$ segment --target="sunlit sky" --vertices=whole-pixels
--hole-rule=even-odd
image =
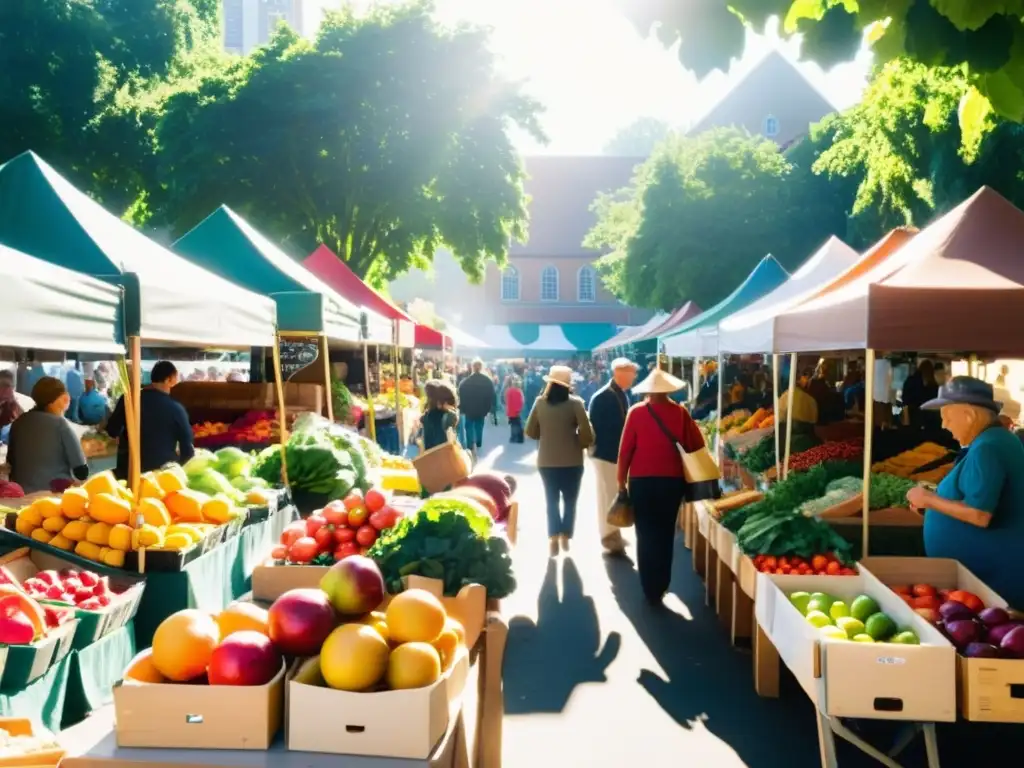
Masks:
[[[673,51],[664,49],[655,39],[643,39],[617,7],[618,0],[435,0],[439,18],[444,22],[467,21],[493,28],[493,47],[507,76],[525,81],[526,90],[547,107],[542,121],[550,142],[539,146],[526,136],[518,138],[521,151],[528,153],[571,154],[597,154],[618,131],[641,117],[655,117],[682,128],[695,122],[738,80],[774,48],[797,61],[798,41],[780,39],[773,29],[765,37],[749,33],[744,57],[726,74],[715,72],[700,82],[680,65]],[[824,72],[818,66],[797,62],[800,69],[839,110],[858,102],[872,57],[865,49],[855,61]],[[306,0],[314,7],[337,7],[345,0]],[[367,6],[370,0],[356,0],[356,6]]]

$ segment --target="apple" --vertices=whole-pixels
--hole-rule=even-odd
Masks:
[[[929,623],[936,624],[942,619],[937,609],[928,607],[922,607],[920,608],[915,608],[915,612]]]
[[[267,684],[278,674],[282,665],[281,655],[270,639],[264,634],[251,630],[243,630],[233,633],[223,640],[214,650],[210,658],[207,674],[210,685],[258,686]]]
[[[385,506],[386,502],[386,498],[382,492],[376,489],[369,489],[365,495],[364,500],[364,505],[370,513],[376,512]]]
[[[361,615],[377,609],[383,601],[385,592],[383,579],[380,569],[373,560],[362,555],[351,555],[334,564],[321,579],[320,588],[329,598],[331,604],[337,612],[343,615]]]
[[[271,606],[268,611],[269,637],[281,652],[295,656],[312,656],[318,653],[324,641],[337,624],[336,614],[326,594],[319,588],[297,588],[284,593]]]

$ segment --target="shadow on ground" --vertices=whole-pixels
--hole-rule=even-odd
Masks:
[[[592,598],[584,594],[581,577],[572,558],[562,559],[562,589],[560,598],[558,588],[558,560],[549,560],[538,600],[537,623],[526,617],[516,617],[511,620],[504,667],[517,673],[504,679],[505,712],[509,715],[562,712],[577,685],[606,681],[605,672],[617,655],[621,645],[621,636],[613,631],[602,643],[595,604]]]

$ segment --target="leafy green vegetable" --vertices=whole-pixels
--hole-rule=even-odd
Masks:
[[[400,520],[395,527],[383,533],[367,554],[379,564],[389,592],[401,591],[403,577],[415,574],[443,580],[445,594],[454,597],[464,585],[476,583],[485,586],[489,598],[500,599],[512,593],[516,586],[508,542],[504,537],[491,535],[494,521],[488,516],[459,498],[428,499],[414,515]]]
[[[872,473],[869,495],[871,510],[895,507],[909,507],[906,496],[909,490],[917,485],[915,481],[887,473]]]

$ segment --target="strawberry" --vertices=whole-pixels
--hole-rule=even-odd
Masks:
[[[83,586],[74,592],[75,604],[80,605],[84,602],[89,600],[94,597],[92,588]]]
[[[79,576],[80,581],[84,587],[94,587],[100,578],[96,573],[88,571],[82,571]]]
[[[102,605],[97,597],[91,597],[84,601],[77,606],[83,610],[88,610],[92,611],[102,609]]]

